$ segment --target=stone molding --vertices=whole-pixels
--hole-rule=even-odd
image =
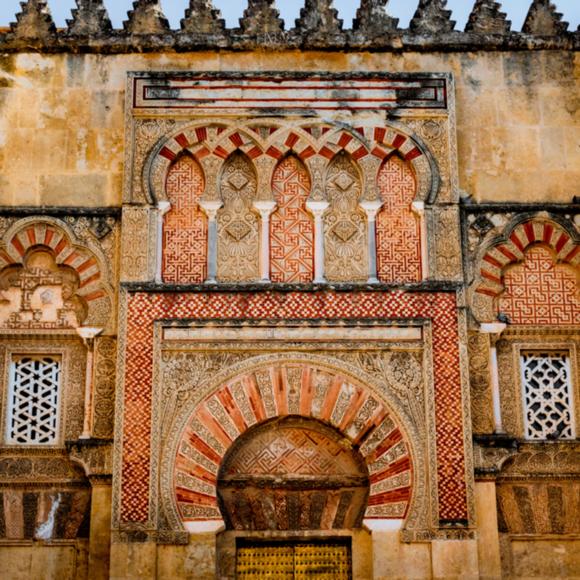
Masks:
[[[136,0],[121,30],[113,30],[106,10],[101,0],[77,0],[77,6],[65,29],[56,29],[46,0],[27,0],[7,31],[0,33],[0,52],[72,52],[105,53],[160,52],[217,49],[247,50],[258,49],[282,50],[286,48],[359,50],[369,48],[388,51],[479,50],[539,50],[562,49],[577,50],[580,45],[580,33],[567,31],[568,26],[547,0],[532,2],[522,33],[513,31],[499,3],[488,0],[477,0],[464,32],[454,30],[444,2],[433,0],[421,0],[418,12],[410,29],[397,28],[397,20],[386,13],[384,0],[361,0],[353,28],[344,30],[331,0],[306,0],[295,28],[285,30],[283,21],[278,18],[274,3],[270,1],[251,1],[242,20],[242,28],[226,29],[219,13],[209,1],[191,1],[179,30],[171,30],[158,0]],[[191,21],[198,13],[202,18],[199,23]]]

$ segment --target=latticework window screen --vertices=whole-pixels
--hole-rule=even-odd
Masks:
[[[51,356],[14,356],[11,366],[7,421],[7,432],[6,441],[10,444],[40,445],[53,444],[57,442],[58,434],[58,422],[60,398],[60,387],[61,361],[59,357]]]
[[[559,351],[528,351],[521,353],[520,361],[522,381],[525,435],[526,439],[536,440],[549,439],[574,439],[574,422],[570,362],[568,353]]]

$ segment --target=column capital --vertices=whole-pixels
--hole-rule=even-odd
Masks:
[[[330,205],[328,201],[324,200],[320,200],[308,199],[305,204],[307,209],[313,214],[315,218],[320,218]]]
[[[275,209],[277,205],[275,201],[271,200],[257,200],[253,202],[253,206],[260,214],[262,218],[268,217]]]
[[[203,200],[203,199],[199,201],[199,205],[206,214],[209,220],[214,220],[218,210],[223,206],[223,202],[220,200]]]
[[[383,204],[382,200],[374,199],[369,199],[367,200],[363,200],[359,202],[359,205],[363,210],[366,214],[369,221],[374,220],[377,214],[381,208]]]
[[[479,329],[482,334],[488,334],[493,345],[500,339],[501,335],[507,327],[506,323],[499,322],[494,322],[492,323],[482,323]]]
[[[423,216],[425,211],[425,202],[423,201],[413,201],[411,204],[411,210],[415,213],[420,216]]]
[[[158,201],[157,206],[160,216],[164,216],[171,208],[171,204],[169,201],[165,200],[162,200]]]
[[[80,336],[87,348],[91,347],[92,343],[91,341],[103,331],[103,327],[89,327],[81,326],[76,328],[76,333]]]

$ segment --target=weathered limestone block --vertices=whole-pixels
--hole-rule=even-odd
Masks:
[[[77,8],[72,10],[72,20],[67,20],[68,28],[68,34],[75,36],[101,36],[112,32],[112,25],[105,6],[102,0],[76,0]]]
[[[27,0],[22,6],[22,10],[16,16],[16,23],[12,23],[10,27],[12,32],[17,39],[28,39],[47,40],[56,34],[56,28],[50,10],[46,0]]]
[[[190,0],[189,7],[185,13],[185,18],[181,20],[181,29],[185,32],[211,35],[212,34],[220,35],[224,33],[225,29],[225,22],[221,17],[221,11],[214,8],[212,0]]]
[[[506,17],[506,13],[501,12],[501,4],[492,0],[477,0],[467,22],[465,32],[472,32],[480,34],[505,34],[510,32],[511,22]]]
[[[553,36],[566,33],[568,27],[568,23],[562,20],[562,14],[556,11],[556,6],[548,0],[534,0],[529,10],[522,29],[524,33],[540,35]]]
[[[162,11],[159,0],[136,0],[133,4],[133,10],[129,11],[128,16],[128,20],[123,23],[124,28],[128,33],[137,35],[150,34],[164,34],[170,30],[169,23]]]
[[[380,36],[386,33],[396,31],[399,20],[387,14],[386,10],[386,6],[389,0],[361,0],[360,6],[357,11],[356,16],[353,22],[353,30],[362,33],[368,38]]]
[[[241,29],[243,33],[249,36],[257,36],[267,34],[275,34],[284,31],[284,22],[279,16],[279,12],[275,6],[275,0],[249,0],[248,7],[244,12],[243,16],[240,20]]]
[[[420,34],[437,34],[454,31],[455,21],[451,20],[451,10],[445,10],[447,0],[420,0],[419,5],[410,23],[410,29],[414,32]]]

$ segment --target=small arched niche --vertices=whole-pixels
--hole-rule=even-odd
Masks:
[[[251,428],[236,440],[226,454],[219,469],[217,490],[219,507],[228,530],[258,531],[263,530],[331,530],[361,528],[369,494],[369,474],[364,458],[352,443],[337,430],[315,419],[295,416],[287,416],[265,422]]]

